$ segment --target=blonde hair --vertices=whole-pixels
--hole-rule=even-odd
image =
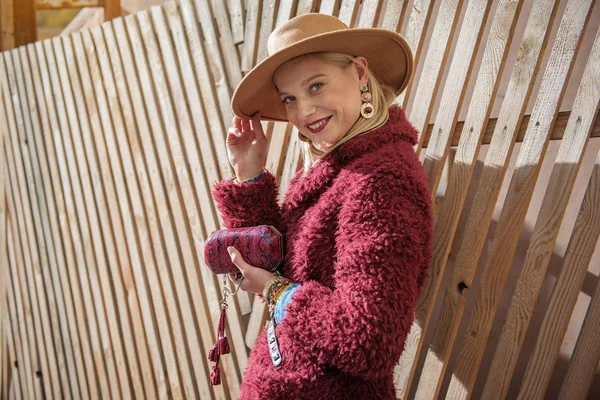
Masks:
[[[396,98],[394,89],[388,86],[381,84],[369,68],[367,68],[368,74],[368,78],[367,85],[372,97],[370,102],[373,106],[374,112],[373,116],[369,119],[363,118],[359,115],[356,122],[340,140],[324,151],[316,147],[313,142],[307,139],[301,141],[300,145],[301,153],[303,160],[303,177],[310,171],[314,163],[327,154],[328,154],[347,141],[354,137],[358,136],[385,124],[389,116],[389,108]],[[344,70],[348,68],[354,64],[355,57],[344,53],[334,52],[318,52],[296,57],[281,65],[275,72],[273,78],[283,66],[300,57],[307,56],[314,56],[323,61],[328,62]],[[303,136],[299,131],[297,134]]]

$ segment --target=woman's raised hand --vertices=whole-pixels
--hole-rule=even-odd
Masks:
[[[229,128],[226,142],[229,160],[236,173],[237,177],[241,181],[251,178],[261,172],[266,163],[268,148],[268,141],[262,128],[260,121],[260,114],[258,111],[251,120],[234,117],[232,123],[233,127]]]

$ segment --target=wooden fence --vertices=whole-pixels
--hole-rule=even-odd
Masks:
[[[600,8],[593,0],[408,1],[400,0],[180,0],[64,36],[0,53],[0,252],[2,292],[2,398],[140,398],[236,398],[250,351],[266,318],[265,305],[244,291],[230,302],[227,331],[234,353],[221,358],[224,367],[223,385],[210,387],[207,351],[215,341],[221,282],[203,264],[203,242],[209,233],[223,226],[210,195],[212,184],[232,175],[224,139],[232,118],[229,98],[245,72],[265,57],[268,33],[293,16],[308,12],[332,13],[351,26],[376,26],[401,32],[412,47],[420,73],[398,99],[421,134],[418,150],[428,175],[437,210],[431,276],[419,302],[405,351],[395,371],[398,398],[505,398],[510,393],[524,399],[582,399],[590,394],[600,356],[600,291],[595,274],[587,312],[566,372],[554,383],[553,371],[600,234],[600,153],[591,165],[582,163],[588,145],[600,135],[597,115],[600,96],[600,37],[597,32]],[[587,185],[557,276],[525,360],[524,343],[561,227],[578,178]],[[301,165],[297,137],[288,123],[265,123],[270,144],[267,168],[278,177],[281,195]],[[550,140],[560,144],[533,230],[513,288],[507,282]],[[570,110],[559,111],[575,63],[585,66]],[[492,349],[488,340],[498,314],[506,316]],[[590,30],[593,44],[589,52],[579,52],[585,31]],[[481,148],[487,149],[478,180],[473,179]],[[497,96],[504,72],[510,81],[502,99]],[[519,50],[516,59],[507,62],[511,45]],[[486,247],[488,231],[496,218],[494,234]],[[458,121],[463,102],[468,105],[465,119]],[[521,36],[514,36],[518,21],[525,27]],[[508,304],[503,309],[499,302],[508,290]],[[495,104],[500,110],[497,118],[489,117]],[[439,102],[435,121],[431,116],[437,98]],[[475,196],[466,209],[468,191]],[[484,353],[492,358],[483,366]],[[560,389],[547,394],[549,385]],[[559,28],[551,41],[552,27]]]

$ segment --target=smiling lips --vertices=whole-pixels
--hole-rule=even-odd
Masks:
[[[318,120],[311,124],[306,126],[312,134],[315,134],[321,131],[326,127],[328,123],[331,118],[331,116]]]

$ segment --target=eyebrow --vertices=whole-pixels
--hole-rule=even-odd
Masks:
[[[307,79],[301,83],[301,86],[305,86],[306,85],[312,80],[319,77],[325,77],[326,75],[327,74],[319,73],[321,74],[317,74]],[[284,92],[279,92],[279,94],[280,96],[288,93]]]

